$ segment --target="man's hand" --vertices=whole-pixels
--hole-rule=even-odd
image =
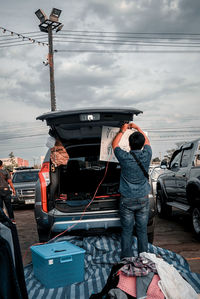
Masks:
[[[128,129],[126,128],[129,128],[129,124],[128,123],[124,123],[126,124],[123,124],[113,140],[112,145],[113,149],[115,149],[115,148],[120,145],[118,145],[122,137],[123,133],[126,133],[124,132]]]
[[[129,126],[130,129],[135,129],[139,132],[142,133],[145,138],[145,142],[144,145],[150,145],[150,142],[147,136],[146,135],[139,126],[133,123],[130,123]]]
[[[139,127],[134,123],[126,123],[123,125],[122,126],[120,130],[120,131],[124,133],[127,129],[134,129],[138,130]]]
[[[11,188],[14,196],[15,194],[16,196],[16,192],[11,179],[8,179],[7,181]]]
[[[129,127],[129,125],[130,124],[127,123],[123,124],[120,130],[120,131],[124,133]]]
[[[132,128],[138,130],[138,126],[136,124],[132,123],[131,124],[130,122],[129,127],[131,130]]]

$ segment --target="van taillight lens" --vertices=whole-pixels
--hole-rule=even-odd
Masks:
[[[39,177],[41,189],[41,196],[42,208],[44,212],[46,212],[48,211],[47,206],[47,192],[46,188],[47,186],[50,182],[49,176],[50,164],[49,162],[44,162],[39,173]]]

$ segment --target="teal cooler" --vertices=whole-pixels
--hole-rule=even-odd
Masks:
[[[31,247],[33,267],[35,277],[47,288],[55,288],[64,286],[72,284],[78,282],[82,282],[84,279],[84,258],[85,250],[67,241],[59,242],[41,245],[33,246]]]

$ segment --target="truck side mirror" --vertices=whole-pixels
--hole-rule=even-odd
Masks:
[[[166,169],[167,167],[167,165],[160,165],[161,170],[162,169]]]
[[[173,169],[178,168],[178,166],[179,166],[177,162],[176,162],[172,164],[171,167]]]
[[[162,160],[160,164],[160,168],[165,169],[168,167],[168,163],[167,160],[163,159],[165,160]]]

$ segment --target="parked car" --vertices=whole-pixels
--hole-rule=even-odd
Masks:
[[[150,177],[151,173],[156,166],[154,165],[150,165],[149,168],[149,173],[148,171]]]
[[[40,120],[45,121],[50,128],[50,135],[59,138],[62,142],[68,153],[70,158],[66,166],[60,166],[59,170],[58,191],[54,199],[53,208],[50,204],[51,174],[52,169],[50,158],[50,150],[47,151],[39,176],[36,189],[35,215],[40,242],[48,240],[53,235],[66,230],[100,231],[116,227],[120,228],[120,221],[118,211],[118,207],[120,194],[118,192],[120,173],[120,167],[118,163],[109,162],[105,180],[100,184],[105,173],[107,162],[99,160],[102,129],[102,126],[119,127],[125,122],[132,121],[134,116],[142,112],[135,109],[84,109],[84,110],[49,112],[36,118]],[[148,231],[149,241],[153,242],[154,227],[155,204],[151,193],[150,198],[150,205]],[[89,204],[94,196],[94,200]]]
[[[16,196],[13,195],[11,199],[13,205],[33,205],[35,202],[35,191],[36,181],[37,181],[39,177],[38,178],[39,169],[27,168],[22,167],[15,169],[15,170],[13,174],[12,179],[13,184],[16,191]]]
[[[161,166],[154,166],[151,171],[150,174],[150,180],[152,188],[152,192],[155,199],[156,196],[157,190],[157,181],[160,174],[164,173],[164,172],[166,168],[166,165],[165,167]]]
[[[157,210],[160,217],[168,217],[171,215],[173,207],[177,208],[185,212],[190,213],[192,221],[193,228],[196,235],[200,240],[200,137],[199,139],[186,143],[174,152],[171,159],[168,167],[166,171],[158,177],[157,186],[157,198],[156,200]]]

